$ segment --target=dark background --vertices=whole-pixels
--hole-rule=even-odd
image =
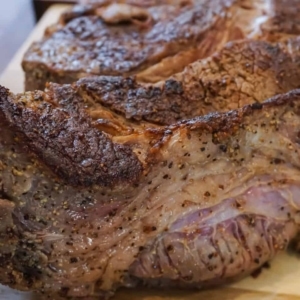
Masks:
[[[62,1],[48,0],[0,0],[2,2],[0,12],[0,74],[2,73],[14,55],[33,29],[36,23],[50,5],[60,3],[74,3],[76,0],[66,0]],[[53,20],[54,23],[57,20]]]

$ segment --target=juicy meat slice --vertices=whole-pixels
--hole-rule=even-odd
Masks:
[[[191,0],[164,1],[148,0],[143,1],[129,0],[119,0],[113,1],[99,0],[89,2],[85,5],[79,5],[63,15],[58,23],[48,28],[42,40],[32,44],[25,55],[23,62],[23,68],[26,74],[26,90],[44,89],[46,82],[71,83],[83,77],[94,75],[106,75],[121,76],[135,75],[139,81],[155,83],[183,70],[187,65],[197,60],[209,57],[216,51],[220,51],[227,42],[242,39],[252,39],[273,42],[285,41],[289,38],[299,36],[298,16],[300,12],[300,7],[297,0]]]
[[[185,0],[183,1],[164,1],[160,3],[137,5],[131,1],[100,2],[84,6],[76,6],[62,16],[58,24],[48,28],[43,39],[30,47],[24,57],[23,68],[26,74],[26,90],[44,89],[46,81],[61,83],[71,83],[82,77],[93,75],[136,75],[140,81],[149,82],[156,82],[182,70],[187,64],[210,55],[221,48],[226,42],[243,38],[254,34],[257,30],[255,25],[248,18],[262,14],[263,6],[258,6],[253,14],[238,1],[234,0]]]
[[[257,103],[226,113],[214,113],[161,128],[129,122],[94,103],[70,93],[64,98],[51,87],[48,91],[13,95],[4,88],[0,88],[0,199],[1,212],[0,241],[0,282],[15,288],[58,294],[69,297],[107,296],[120,286],[132,287],[138,284],[161,286],[202,287],[223,283],[243,276],[258,268],[286,246],[297,233],[299,224],[300,162],[299,158],[300,90],[277,96],[262,104]],[[102,157],[92,161],[97,171],[102,160],[110,159],[110,151],[92,152],[89,140],[85,138],[81,141],[86,147],[78,147],[73,129],[78,127],[88,128],[87,133],[99,130],[99,134],[93,133],[103,145],[118,146],[128,151],[128,157],[120,161],[120,168],[128,169],[127,175],[107,185],[106,180],[89,181],[92,185],[87,186],[80,180],[74,185],[73,177],[90,176],[89,166],[81,163],[82,158]],[[107,124],[94,122],[92,111],[107,117]],[[58,136],[58,130],[62,133],[60,142],[67,145],[66,149],[52,146]],[[131,170],[133,159],[144,170],[135,174]],[[67,118],[64,123],[53,118],[61,113]],[[24,119],[30,124],[36,124],[36,130],[29,130]],[[66,156],[71,158],[67,164],[61,159]],[[56,170],[66,168],[63,176]],[[107,170],[108,179],[115,171]],[[48,117],[48,111],[55,112],[52,117]],[[73,87],[64,86],[65,92]],[[45,131],[37,127],[42,124]],[[57,165],[52,163],[55,156]],[[68,171],[72,176],[64,176]]]

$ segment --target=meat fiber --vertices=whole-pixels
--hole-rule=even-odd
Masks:
[[[74,90],[74,86],[53,84],[44,92],[38,91],[14,95],[4,88],[0,89],[0,263],[0,282],[15,288],[78,298],[93,296],[100,298],[110,295],[120,286],[131,287],[141,284],[149,286],[179,286],[183,288],[201,288],[234,280],[252,272],[274,257],[278,251],[284,250],[297,233],[299,226],[300,161],[299,157],[300,89],[277,96],[262,104],[256,103],[225,113],[214,113],[160,128],[151,124],[130,122]]]

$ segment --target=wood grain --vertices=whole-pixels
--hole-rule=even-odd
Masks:
[[[241,300],[300,300],[300,296],[287,295],[263,292],[251,291],[242,289],[228,288],[222,288],[218,289],[198,292],[172,291],[160,291],[138,290],[123,290],[118,293],[114,300],[201,300]]]

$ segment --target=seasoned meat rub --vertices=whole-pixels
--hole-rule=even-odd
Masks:
[[[223,112],[241,107],[254,102],[261,102],[270,97],[300,87],[300,57],[299,52],[300,38],[293,38],[287,41],[273,45],[267,42],[253,40],[232,42],[225,46],[221,51],[216,53],[211,57],[198,61],[187,66],[183,72],[179,73],[164,81],[151,85],[140,83],[133,77],[129,78],[104,76],[84,78],[78,81],[75,85],[84,98],[87,93],[91,99],[132,120],[139,121],[143,120],[162,125],[168,125],[180,120],[202,115],[216,111]]]
[[[39,91],[16,95],[1,87],[0,92],[0,266],[0,282],[14,288],[77,298],[95,297],[99,299],[111,295],[120,286],[133,287],[140,284],[151,286],[205,287],[234,280],[252,272],[274,257],[278,251],[284,250],[297,233],[299,226],[300,161],[299,157],[300,91],[296,90],[273,98],[263,103],[256,103],[225,113],[214,113],[181,122],[165,127],[158,127],[150,124],[130,122],[78,92],[74,86],[53,84],[44,92]]]

